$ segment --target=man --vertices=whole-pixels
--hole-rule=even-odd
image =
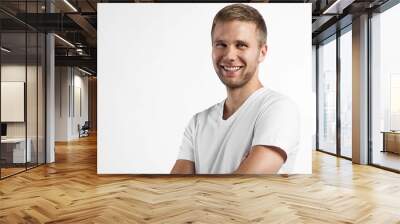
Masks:
[[[191,120],[185,131],[178,158],[171,172],[173,174],[212,174],[216,173],[255,174],[289,173],[293,165],[299,139],[299,119],[296,105],[288,98],[263,86],[259,79],[259,70],[258,66],[265,58],[267,51],[266,41],[267,31],[265,23],[260,13],[252,7],[242,4],[233,4],[221,9],[216,15],[213,22],[211,31],[212,43],[212,58],[215,71],[227,90],[227,99],[195,115]]]

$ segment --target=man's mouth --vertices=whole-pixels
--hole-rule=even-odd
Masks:
[[[221,65],[221,66],[223,69],[224,70],[228,72],[235,72],[241,69],[243,66],[227,66]]]

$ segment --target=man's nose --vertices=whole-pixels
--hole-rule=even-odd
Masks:
[[[225,59],[230,60],[231,60],[231,61],[236,59],[237,55],[236,49],[233,47],[227,47],[226,50],[225,55]]]

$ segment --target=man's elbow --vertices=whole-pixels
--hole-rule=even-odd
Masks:
[[[277,174],[280,169],[284,163],[287,158],[285,153],[283,151],[283,155],[281,149],[277,150],[275,147],[263,146],[255,146],[251,149],[250,153],[246,159],[241,163],[239,167],[233,174]]]
[[[177,160],[175,164],[170,173],[173,174],[194,174],[195,172],[195,168],[194,163],[193,161],[185,160]]]

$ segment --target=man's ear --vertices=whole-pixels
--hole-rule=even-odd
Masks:
[[[259,58],[258,62],[261,63],[265,58],[267,53],[268,47],[266,44],[263,44],[260,49]]]

